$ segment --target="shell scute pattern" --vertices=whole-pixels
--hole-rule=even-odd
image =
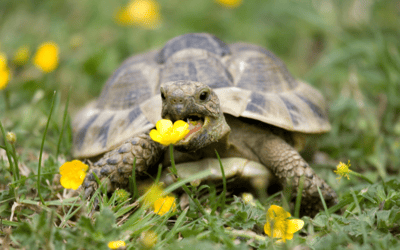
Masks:
[[[317,133],[329,131],[330,127],[327,117],[327,109],[322,95],[315,89],[309,85],[293,78],[282,61],[271,52],[259,46],[245,43],[238,43],[227,45],[213,35],[203,34],[188,34],[174,38],[167,42],[161,50],[155,50],[128,58],[115,72],[107,82],[97,102],[92,103],[78,114],[73,122],[74,136],[74,156],[79,157],[91,157],[109,151],[122,143],[129,138],[153,128],[157,120],[161,119],[161,101],[159,89],[161,83],[172,81],[188,80],[202,82],[213,88],[218,95],[223,112],[233,115],[254,119],[292,131],[307,133]],[[123,162],[132,162],[130,158],[124,156]],[[131,145],[135,147],[133,141]]]
[[[153,96],[153,92],[151,88],[149,76],[144,75],[146,68],[156,66],[144,61],[146,62],[138,62],[132,65],[126,65],[122,67],[122,69],[116,71],[109,81],[107,83],[97,103],[97,108],[102,109],[125,109],[136,106]],[[158,70],[156,70],[155,74],[158,74]],[[134,83],[135,88],[131,88]]]
[[[168,58],[161,71],[161,82],[178,81],[182,80],[199,81],[204,83],[213,88],[217,88],[233,86],[233,77],[223,64],[220,58],[214,54],[206,51],[201,51],[197,50],[192,50],[180,51]]]
[[[93,123],[97,118],[99,114],[97,114],[89,119],[79,130],[76,134],[74,140],[74,145],[78,150],[82,148],[83,143],[84,143],[87,132]]]
[[[218,38],[213,35],[202,33],[197,34],[187,34],[183,36],[179,36],[174,38],[167,42],[165,46],[161,50],[159,54],[156,59],[159,64],[165,63],[168,58],[173,55],[182,50],[189,49],[198,49],[205,50],[214,54],[220,57],[231,53],[229,47],[222,41]]]

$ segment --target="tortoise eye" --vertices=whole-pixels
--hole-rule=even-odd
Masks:
[[[199,96],[199,99],[202,101],[208,100],[207,99],[209,95],[209,91],[205,90],[206,91],[202,91]]]

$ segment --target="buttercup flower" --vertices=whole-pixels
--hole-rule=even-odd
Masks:
[[[181,120],[176,121],[172,126],[172,121],[165,119],[161,119],[163,120],[159,120],[156,124],[156,129],[158,130],[154,130],[154,129],[150,131],[150,137],[155,141],[166,146],[171,145],[169,144],[174,144],[185,137],[190,131],[188,128],[189,127],[188,123],[185,122]]]
[[[240,4],[241,6],[242,0],[216,0],[216,2],[225,7],[230,8],[235,8],[239,6]]]
[[[337,166],[337,170],[334,170],[334,171],[339,177],[336,179],[341,180],[342,177],[346,177],[349,181],[349,173],[352,172],[349,168],[351,166],[350,161],[351,160],[348,160],[348,164],[345,164],[341,162]]]
[[[168,196],[157,199],[154,203],[154,212],[161,216],[167,213],[171,210],[176,211],[176,206],[175,197],[171,196]]]
[[[144,27],[145,28],[153,29],[156,28],[160,21],[160,15],[159,6],[157,2],[153,0],[134,0],[129,3],[126,7],[119,10],[116,16],[117,22],[122,25],[132,25],[132,24]]]
[[[285,243],[287,239],[289,240],[293,238],[293,234],[304,227],[304,221],[297,219],[286,219],[292,216],[291,214],[283,209],[281,206],[271,205],[267,212],[267,222],[264,226],[264,230],[267,235],[271,237],[271,233],[273,238],[281,238]]]
[[[108,247],[111,249],[117,249],[121,247],[125,247],[126,245],[127,244],[123,241],[119,240],[120,241],[112,241],[108,243]]]
[[[29,47],[27,46],[21,46],[15,53],[13,59],[14,64],[20,66],[24,65],[28,61],[30,53]]]
[[[74,160],[70,162],[65,162],[59,169],[61,176],[60,182],[63,187],[67,189],[71,189],[76,190],[82,184],[85,177],[88,166],[80,161],[78,160]]]
[[[158,238],[157,234],[153,231],[152,230],[148,230],[141,233],[140,241],[142,245],[146,248],[151,248],[157,243],[158,239]]]
[[[2,90],[6,88],[11,77],[11,74],[9,69],[7,65],[7,58],[5,54],[0,52],[0,90]]]
[[[34,57],[34,63],[36,67],[47,73],[48,73],[52,71],[57,68],[58,64],[59,56],[59,49],[57,44],[53,42],[44,42],[46,43],[41,44],[38,49]]]

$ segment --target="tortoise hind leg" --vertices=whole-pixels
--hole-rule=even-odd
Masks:
[[[126,188],[129,183],[129,178],[132,172],[134,159],[136,156],[136,172],[139,174],[144,172],[151,166],[156,164],[165,150],[165,147],[153,141],[147,132],[133,137],[124,142],[124,143],[115,149],[107,153],[92,166],[89,173],[84,180],[85,196],[88,197],[97,189],[98,185],[93,174],[94,171],[101,181],[108,177],[107,190],[109,192],[113,191],[117,188]]]
[[[302,194],[301,211],[302,214],[314,216],[319,211],[323,209],[323,206],[318,191],[317,186],[319,187],[328,207],[337,203],[337,196],[334,190],[322,179],[318,176],[294,148],[281,138],[271,133],[266,135],[260,145],[258,154],[262,162],[278,177],[280,182],[285,185],[289,184],[293,187],[291,197],[295,199],[299,185],[300,178],[304,175],[304,185]]]

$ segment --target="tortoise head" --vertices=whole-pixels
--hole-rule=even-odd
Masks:
[[[161,115],[163,119],[168,119],[174,122],[178,120],[182,120],[188,123],[190,132],[182,140],[175,144],[176,149],[183,152],[192,152],[207,146],[211,143],[217,141],[229,133],[230,128],[226,122],[224,115],[221,109],[218,97],[214,91],[208,86],[200,82],[186,81],[175,81],[162,84],[160,88],[162,103],[162,111]]]

